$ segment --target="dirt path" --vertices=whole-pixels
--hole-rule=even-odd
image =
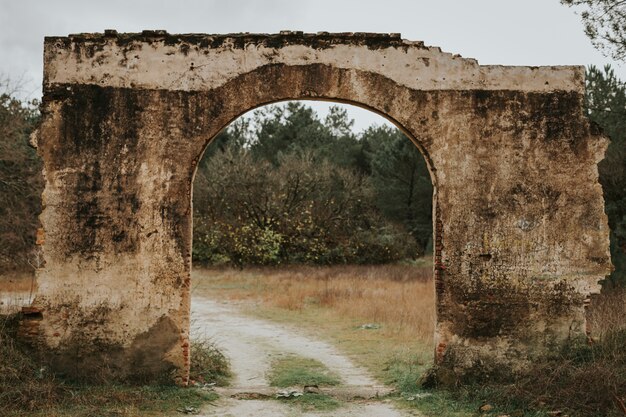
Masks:
[[[265,376],[273,359],[280,355],[294,354],[318,360],[342,377],[344,387],[375,389],[381,386],[362,368],[358,367],[329,344],[309,337],[297,329],[263,320],[248,317],[242,314],[235,303],[224,303],[195,295],[192,302],[192,335],[211,338],[230,359],[234,377],[232,384],[234,388],[241,388],[249,392],[267,390],[269,385]],[[222,398],[213,406],[208,406],[203,412],[202,416],[265,417],[290,417],[328,415],[340,417],[399,417],[411,415],[403,413],[393,408],[391,404],[377,400],[362,402],[349,402],[339,409],[328,413],[303,412],[285,403],[272,400],[241,400],[230,398]]]

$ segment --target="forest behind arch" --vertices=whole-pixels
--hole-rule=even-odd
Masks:
[[[240,265],[311,264],[372,264],[409,260],[430,252],[432,247],[432,183],[423,157],[411,141],[396,128],[385,124],[372,126],[356,134],[345,108],[333,106],[326,117],[320,119],[314,109],[302,102],[287,102],[258,109],[252,115],[239,118],[217,136],[209,146],[199,164],[194,185],[194,232],[193,255],[195,262],[210,265],[223,264]]]

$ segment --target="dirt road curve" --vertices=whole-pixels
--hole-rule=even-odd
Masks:
[[[232,384],[234,388],[245,388],[246,392],[267,391],[269,383],[265,377],[272,359],[280,355],[295,354],[315,359],[323,363],[342,377],[344,387],[364,387],[376,389],[379,385],[365,370],[357,366],[327,343],[312,338],[294,328],[244,316],[236,304],[220,302],[195,295],[192,302],[192,334],[212,338],[230,359],[232,369],[235,375]],[[412,415],[395,409],[391,404],[377,400],[365,401],[350,401],[340,408],[331,412],[303,412],[298,408],[287,403],[274,400],[242,400],[222,397],[214,406],[207,406],[202,412],[201,416],[264,417],[290,417],[328,415],[340,417],[402,417]]]

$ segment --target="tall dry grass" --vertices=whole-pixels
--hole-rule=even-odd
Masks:
[[[53,374],[41,357],[19,343],[17,336],[20,316],[17,314],[8,316],[0,315],[0,417],[81,417],[110,416],[129,417],[177,415],[176,410],[186,406],[200,407],[204,402],[216,400],[216,394],[205,390],[183,389],[177,387],[160,385],[142,386],[118,383],[114,381],[101,381],[89,383],[76,383]],[[192,344],[192,376],[197,382],[201,379],[222,382],[228,375],[227,364],[224,357],[214,347],[210,342],[194,340]]]
[[[603,339],[607,334],[622,330],[626,330],[626,288],[619,288],[603,292],[593,297],[590,305],[587,311],[587,317],[588,327],[593,338]]]
[[[589,307],[587,317],[592,339],[577,337],[567,341],[549,357],[535,362],[519,376],[516,384],[504,387],[489,387],[493,390],[499,391],[499,395],[492,395],[497,401],[505,403],[523,404],[530,409],[560,410],[562,414],[574,417],[614,417],[626,415],[626,291],[622,289],[604,293],[594,297]]]
[[[202,289],[204,280],[213,294],[222,289],[227,297],[238,299],[246,298],[259,300],[267,306],[293,311],[319,307],[330,310],[335,314],[365,323],[377,324],[401,339],[419,339],[427,343],[432,343],[435,323],[435,292],[431,265],[426,264],[422,266],[405,265],[349,266],[315,267],[309,266],[289,266],[281,268],[256,268],[243,271],[234,269],[216,269],[198,270],[195,274],[196,282]]]

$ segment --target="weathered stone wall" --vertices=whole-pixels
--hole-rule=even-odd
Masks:
[[[442,379],[452,382],[486,374],[507,376],[569,336],[584,333],[584,301],[610,269],[607,223],[597,169],[607,141],[591,128],[582,113],[583,67],[517,67],[485,66],[394,35],[364,34],[305,34],[290,32],[273,35],[169,35],[159,31],[139,34],[87,34],[45,39],[43,121],[36,140],[45,165],[46,184],[43,215],[45,265],[38,273],[39,293],[24,326],[28,338],[51,353],[54,368],[78,377],[110,376],[137,380],[163,377],[185,383],[188,364],[189,300],[191,257],[191,188],[196,165],[209,141],[236,117],[260,105],[288,99],[322,99],[357,104],[386,116],[411,137],[427,159],[435,188],[435,260],[438,314],[436,357]]]

